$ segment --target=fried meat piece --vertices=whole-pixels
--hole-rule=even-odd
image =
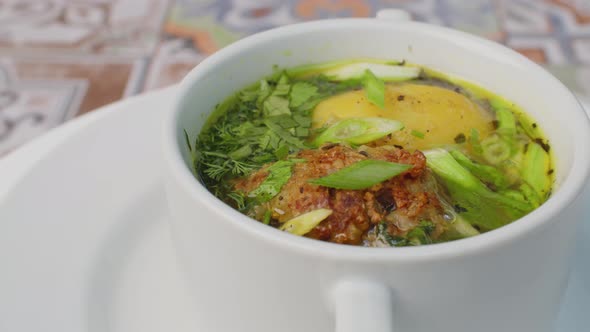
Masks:
[[[345,145],[329,144],[317,149],[300,151],[295,157],[307,161],[294,164],[291,178],[282,188],[279,194],[262,206],[255,207],[249,214],[260,221],[265,210],[270,209],[272,213],[272,219],[280,224],[304,213],[321,208],[329,208],[334,212],[306,235],[311,238],[338,243],[360,245],[371,245],[369,232],[377,223],[388,222],[390,233],[394,236],[403,236],[424,220],[431,221],[435,226],[432,236],[440,235],[445,230],[444,209],[440,201],[436,182],[426,167],[426,158],[420,151],[413,152],[389,146],[372,147],[364,146],[355,149]],[[411,169],[395,177],[364,190],[344,190],[329,188],[309,183],[309,180],[325,176],[364,159],[382,160],[413,165]],[[256,188],[266,177],[268,172],[265,167],[247,177],[239,180],[235,184],[235,189],[247,193]]]

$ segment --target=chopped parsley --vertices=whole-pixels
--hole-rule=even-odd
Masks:
[[[300,159],[293,159],[291,160],[280,160],[268,167],[268,175],[264,181],[254,190],[248,193],[248,197],[254,199],[259,202],[266,202],[270,200],[278,194],[283,186],[290,179],[293,165],[298,162],[304,161]]]
[[[411,135],[412,135],[418,138],[423,139],[425,138],[425,134],[419,131],[415,130],[411,130]]]
[[[306,141],[312,132],[311,111],[320,101],[338,92],[360,87],[360,82],[333,82],[321,75],[304,79],[292,79],[284,71],[262,80],[256,84],[244,89],[218,106],[192,147],[186,134],[188,148],[193,154],[195,172],[209,189],[216,195],[235,207],[244,205],[238,194],[234,194],[230,179],[245,176],[269,163],[287,159],[288,156],[308,147]],[[271,186],[268,182],[265,187],[255,192],[255,196],[264,199],[269,197],[280,181]],[[272,179],[277,180],[276,174]]]
[[[317,87],[309,83],[303,82],[296,82],[292,87],[289,96],[290,102],[290,106],[295,108],[301,106],[311,98],[317,95],[318,89]]]

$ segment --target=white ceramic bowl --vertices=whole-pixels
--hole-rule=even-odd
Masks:
[[[588,119],[574,96],[557,80],[540,67],[517,53],[493,42],[445,28],[402,20],[392,20],[386,19],[337,19],[286,26],[248,37],[225,48],[203,61],[183,81],[176,105],[166,118],[164,144],[164,173],[175,242],[195,293],[196,313],[204,331],[228,332],[241,331],[263,332],[280,331],[347,331],[452,332],[550,331],[566,283],[578,216],[579,196],[590,170],[590,129]],[[237,91],[271,73],[273,64],[282,67],[361,57],[406,60],[469,80],[521,105],[547,133],[556,157],[557,189],[545,204],[520,220],[499,229],[469,239],[421,247],[376,249],[333,244],[291,235],[259,223],[232,209],[214,197],[193,176],[183,133],[185,128],[193,140],[216,104]]]

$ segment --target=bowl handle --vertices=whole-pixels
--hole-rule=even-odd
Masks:
[[[376,17],[378,19],[382,20],[386,20],[394,22],[403,22],[412,21],[412,19],[411,14],[406,11],[399,9],[382,9],[377,12]]]
[[[393,332],[393,299],[391,289],[384,284],[372,281],[362,280],[344,280],[338,282],[332,290],[332,300],[335,317],[335,332],[363,332],[367,331],[376,332]]]

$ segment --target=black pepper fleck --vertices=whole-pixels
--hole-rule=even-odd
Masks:
[[[538,144],[546,151],[544,152],[549,152],[550,148],[550,146],[549,144],[544,142],[541,138],[537,138],[533,140]]]
[[[459,133],[454,139],[455,143],[460,144],[465,142],[466,141],[466,137],[464,133]]]
[[[454,209],[457,213],[461,213],[469,211],[467,209],[458,204],[453,205]]]

